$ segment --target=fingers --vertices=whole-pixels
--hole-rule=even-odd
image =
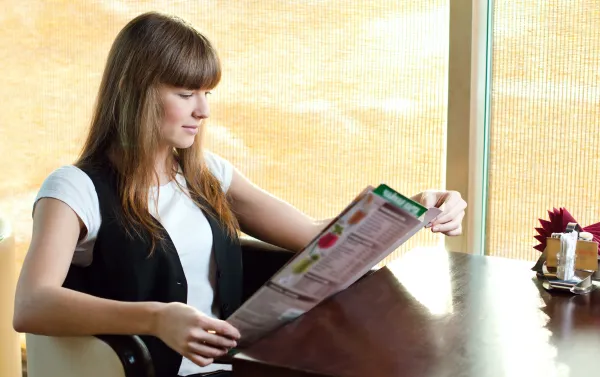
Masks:
[[[208,331],[213,330],[217,334],[236,340],[240,339],[241,335],[237,329],[226,321],[224,321],[208,317],[205,317],[205,322],[204,320],[203,328]]]
[[[451,221],[462,213],[464,217],[464,211],[466,207],[466,203],[459,195],[449,197],[446,203],[446,210],[441,214],[437,216],[438,217],[431,222],[433,226],[447,223]]]
[[[197,342],[204,343],[214,347],[223,348],[233,348],[238,344],[233,340],[229,338],[219,335],[206,332],[203,332],[194,337]]]
[[[450,221],[443,224],[434,225],[432,229],[433,233],[442,233],[448,235],[458,235],[462,234],[462,220],[464,216],[464,212],[460,212],[455,218]]]
[[[440,225],[436,225],[432,230],[432,232],[437,233],[442,233],[446,235],[450,235],[447,233],[456,233],[456,231],[460,230],[460,234],[462,234],[462,215],[459,220],[459,218],[458,218],[444,224]]]
[[[172,302],[164,305],[159,313],[154,333],[171,348],[188,358],[197,365],[204,366],[211,364],[215,358],[223,355],[231,348],[237,345],[235,339],[240,339],[240,333],[235,327],[224,321],[209,317],[189,305],[176,302]]]
[[[462,226],[458,226],[460,227],[454,230],[450,231],[443,233],[448,236],[458,236],[462,234]]]
[[[204,367],[209,365],[213,363],[214,359],[213,358],[209,358],[203,357],[195,353],[190,353],[184,356],[187,358],[197,365]]]
[[[431,208],[437,206],[440,199],[438,193],[433,191],[425,191],[421,193],[420,192],[420,196],[417,201],[422,205],[427,208]]]
[[[202,343],[219,348],[234,348],[237,344],[236,340],[238,340],[241,336],[238,330],[230,324],[224,321],[206,316],[202,318],[200,326],[203,329],[192,336],[197,342]]]
[[[211,346],[207,343],[203,343],[200,341],[192,341],[188,343],[188,352],[193,353],[205,358],[216,358],[225,355],[229,350],[225,348],[219,348]]]
[[[204,366],[211,364],[215,358],[225,355],[229,349],[234,347],[237,345],[235,341],[229,338],[202,330],[192,336],[190,340],[186,343],[185,352],[185,356],[197,365]]]
[[[466,207],[466,203],[458,192],[452,191],[444,193],[438,193],[434,196],[438,199],[437,207],[443,205],[446,210],[436,217],[428,226],[432,226],[432,232],[437,233],[442,233],[448,235],[458,235],[462,234],[462,220],[465,214],[464,210]]]

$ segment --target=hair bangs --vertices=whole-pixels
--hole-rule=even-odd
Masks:
[[[209,90],[215,88],[221,80],[221,67],[220,60],[217,53],[208,40],[197,32],[191,30],[187,30],[188,33],[187,38],[182,38],[177,52],[173,54],[173,58],[169,60],[160,80],[163,84],[194,90],[204,89]]]

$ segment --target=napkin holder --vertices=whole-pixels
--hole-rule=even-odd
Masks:
[[[546,247],[538,260],[532,270],[536,271],[538,278],[542,280],[544,288],[548,290],[558,290],[569,291],[575,294],[583,294],[591,292],[595,287],[593,283],[594,280],[600,280],[598,253],[598,243],[593,241],[579,240],[577,242],[575,254],[575,279],[570,281],[559,279],[557,275],[558,257],[561,247],[560,238],[548,237],[546,240]],[[573,223],[569,223],[565,232],[581,231],[578,225]]]

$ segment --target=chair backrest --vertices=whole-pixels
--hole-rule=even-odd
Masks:
[[[242,302],[246,301],[292,258],[295,254],[292,252],[276,246],[245,236],[240,239],[242,249],[243,277],[243,293]]]
[[[12,324],[14,305],[14,299],[17,275],[16,254],[14,236],[10,225],[7,220],[0,217],[0,341],[0,376],[7,377],[21,377],[22,373],[21,362],[21,355],[19,334],[14,331]]]
[[[90,336],[78,337],[50,337],[30,334],[26,334],[27,358],[27,369],[28,377],[104,377],[108,376],[115,377],[125,377],[124,368],[115,351],[107,344],[98,338]]]

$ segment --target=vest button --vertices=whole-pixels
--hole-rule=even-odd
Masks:
[[[228,311],[230,307],[228,304],[224,304],[222,308],[223,308],[223,311]]]
[[[218,279],[220,279],[222,277],[222,273],[221,270],[217,270],[217,274],[216,274]]]

